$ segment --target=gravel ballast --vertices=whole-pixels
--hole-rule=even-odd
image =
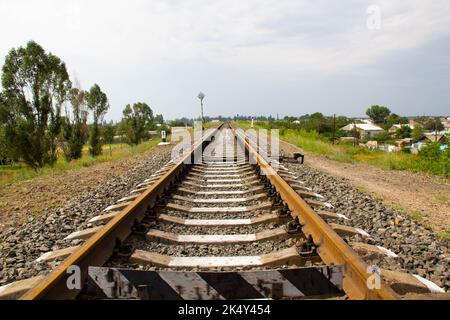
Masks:
[[[119,199],[128,195],[133,188],[166,164],[170,159],[170,150],[163,147],[160,151],[156,148],[150,151],[144,161],[122,175],[115,177],[100,185],[92,192],[85,192],[74,198],[58,209],[43,214],[36,218],[29,217],[29,222],[18,228],[4,232],[0,236],[0,285],[50,272],[50,266],[45,263],[36,263],[35,261],[42,253],[81,243],[81,240],[63,240],[67,235],[77,230],[81,230],[88,227],[88,220],[110,205],[115,203]]]

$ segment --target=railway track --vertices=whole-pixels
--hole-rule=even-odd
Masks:
[[[370,237],[364,230],[339,224],[346,217],[330,210],[332,206],[319,194],[314,193],[297,177],[280,163],[263,156],[242,130],[224,124],[216,128],[207,130],[202,139],[176,157],[130,192],[128,196],[109,206],[89,221],[91,227],[67,235],[67,240],[79,239],[82,244],[43,254],[38,260],[48,262],[54,269],[45,277],[40,276],[16,282],[0,288],[0,299],[100,299],[109,298],[142,299],[258,299],[263,298],[286,299],[319,298],[360,299],[399,299],[407,292],[426,293],[439,289],[424,279],[410,274],[381,270],[367,264],[359,254],[396,257],[389,249],[360,242],[347,242],[355,235]]]

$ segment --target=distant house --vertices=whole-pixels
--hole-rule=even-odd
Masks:
[[[395,124],[387,131],[392,134],[393,133],[394,133],[401,128],[401,127],[406,126],[412,129],[414,129],[414,125],[410,124]]]
[[[294,120],[293,123],[296,124],[300,124],[300,121],[298,120]]]
[[[345,126],[340,129],[345,132],[350,133],[356,129],[359,133],[361,138],[369,137],[373,137],[373,136],[382,132],[384,132],[384,129],[376,125],[372,124],[365,123],[359,124],[353,124],[353,123]]]
[[[445,143],[446,139],[445,135],[441,134],[429,133],[425,133],[425,135],[422,139],[418,140],[424,142],[427,140],[432,142],[436,142],[437,141],[441,143]]]
[[[441,122],[444,127],[444,130],[446,133],[450,133],[450,117],[446,118],[441,119]]]

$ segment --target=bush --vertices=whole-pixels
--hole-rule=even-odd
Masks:
[[[439,159],[441,155],[440,147],[440,143],[438,142],[432,142],[430,143],[429,143],[424,147],[420,150],[419,155],[424,158],[431,160],[439,160]]]

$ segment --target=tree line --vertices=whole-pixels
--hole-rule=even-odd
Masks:
[[[140,102],[124,107],[122,121],[117,125],[105,123],[104,118],[110,106],[107,96],[96,83],[87,91],[82,90],[78,84],[72,84],[64,62],[60,58],[45,50],[34,41],[29,41],[26,46],[11,49],[7,55],[2,70],[1,81],[3,90],[0,94],[0,163],[6,160],[21,161],[35,169],[48,165],[54,166],[60,149],[68,161],[81,158],[84,145],[88,142],[90,155],[95,157],[101,154],[103,143],[112,143],[116,133],[123,134],[126,138],[126,142],[132,145],[139,144],[147,136],[147,131],[155,127],[155,121],[163,121],[162,115],[153,116],[152,110],[146,103]],[[92,123],[88,124],[89,114],[92,118]]]

